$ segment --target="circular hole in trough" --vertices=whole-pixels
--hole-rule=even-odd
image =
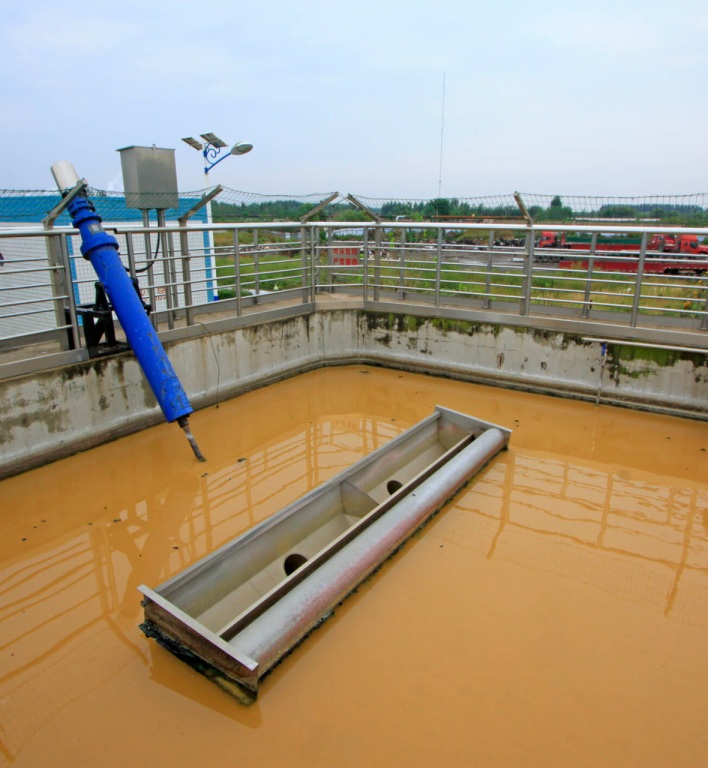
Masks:
[[[288,577],[290,575],[307,562],[307,557],[298,553],[292,553],[285,558],[283,565],[285,573]]]
[[[389,494],[391,495],[398,491],[404,485],[400,481],[393,479],[388,481],[386,488]]]

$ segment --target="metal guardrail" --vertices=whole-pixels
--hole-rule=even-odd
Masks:
[[[324,294],[343,294],[359,298],[372,308],[391,301],[425,305],[435,312],[490,313],[496,322],[518,323],[519,319],[569,319],[588,324],[583,332],[591,335],[597,321],[631,329],[638,340],[649,329],[669,329],[698,334],[701,346],[708,326],[708,258],[704,255],[658,253],[646,248],[651,234],[708,236],[708,228],[668,228],[609,225],[579,225],[495,223],[394,222],[287,222],[149,227],[107,226],[118,239],[126,268],[137,281],[155,327],[161,330],[190,329],[203,334],[203,316],[218,312],[220,317],[241,317],[276,301],[308,305]],[[97,293],[91,267],[81,256],[75,230],[26,228],[0,229],[0,375],[14,375],[4,363],[63,352],[62,361],[86,359],[85,340]],[[541,249],[536,245],[541,232],[571,233],[587,239],[586,248]],[[600,232],[642,241],[634,250],[604,252]]]

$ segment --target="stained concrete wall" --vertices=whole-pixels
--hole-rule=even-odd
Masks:
[[[599,394],[601,402],[638,407],[697,418],[708,418],[708,356],[695,353],[609,344],[603,366],[600,344],[583,340],[582,335],[536,328],[507,326],[404,315],[369,312],[360,314],[358,348],[359,354],[386,365],[394,365],[496,385],[595,400]]]
[[[601,364],[600,347],[573,334],[535,329],[344,308],[303,314],[166,344],[166,349],[195,409],[287,376],[330,364],[369,363],[460,378],[484,383],[595,400],[599,393],[601,402],[623,404],[698,418],[708,418],[708,361],[702,355],[661,350],[610,346],[604,368]],[[9,475],[138,430],[163,420],[159,408],[132,354],[123,354],[0,382],[0,476]]]

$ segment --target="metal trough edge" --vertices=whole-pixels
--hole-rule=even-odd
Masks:
[[[509,443],[510,431],[504,428],[438,407],[438,412],[390,443],[394,445],[406,434],[412,434],[445,412],[447,418],[465,428],[474,424],[472,433],[421,472],[406,485],[314,557],[245,614],[226,625],[226,631],[212,630],[171,602],[169,590],[188,573],[199,573],[230,547],[229,543],[207,558],[168,580],[155,591],[142,584],[138,589],[142,592],[145,621],[141,627],[147,636],[154,637],[171,651],[200,670],[204,663],[224,679],[243,687],[256,697],[260,680],[315,628],[326,619],[339,604],[376,570],[418,529]],[[384,454],[379,449],[336,477],[336,482],[344,482],[357,467],[370,465],[372,459]],[[317,496],[319,489],[295,504]],[[272,520],[260,527],[269,529]]]
[[[413,533],[500,451],[506,446],[506,436],[500,429],[492,428],[485,432],[438,471],[371,525],[234,637],[229,644],[240,653],[257,660],[259,679],[289,652],[349,594],[399,548],[406,539]]]
[[[260,677],[258,663],[234,648],[217,635],[213,633],[147,586],[142,585],[137,588],[144,596],[143,602],[145,622],[155,635],[163,637],[189,651],[222,672],[229,678],[240,683],[251,690],[256,690],[258,678]]]

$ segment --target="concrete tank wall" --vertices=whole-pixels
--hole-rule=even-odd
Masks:
[[[570,333],[369,311],[357,307],[317,312],[255,324],[164,345],[195,409],[285,377],[328,364],[368,363],[438,374],[490,384],[595,400],[600,389],[601,402],[629,405],[698,418],[708,418],[708,364],[704,355],[663,350],[610,346],[603,370],[599,345]],[[0,382],[0,476],[10,475],[160,422],[163,417],[135,359],[128,353]]]
[[[538,329],[406,315],[369,312],[360,313],[358,327],[358,349],[360,354],[382,364],[395,365],[497,385],[595,400],[599,391],[601,402],[626,405],[699,418],[708,418],[708,356],[695,353],[609,344],[603,367],[600,343],[587,341],[579,334]]]

